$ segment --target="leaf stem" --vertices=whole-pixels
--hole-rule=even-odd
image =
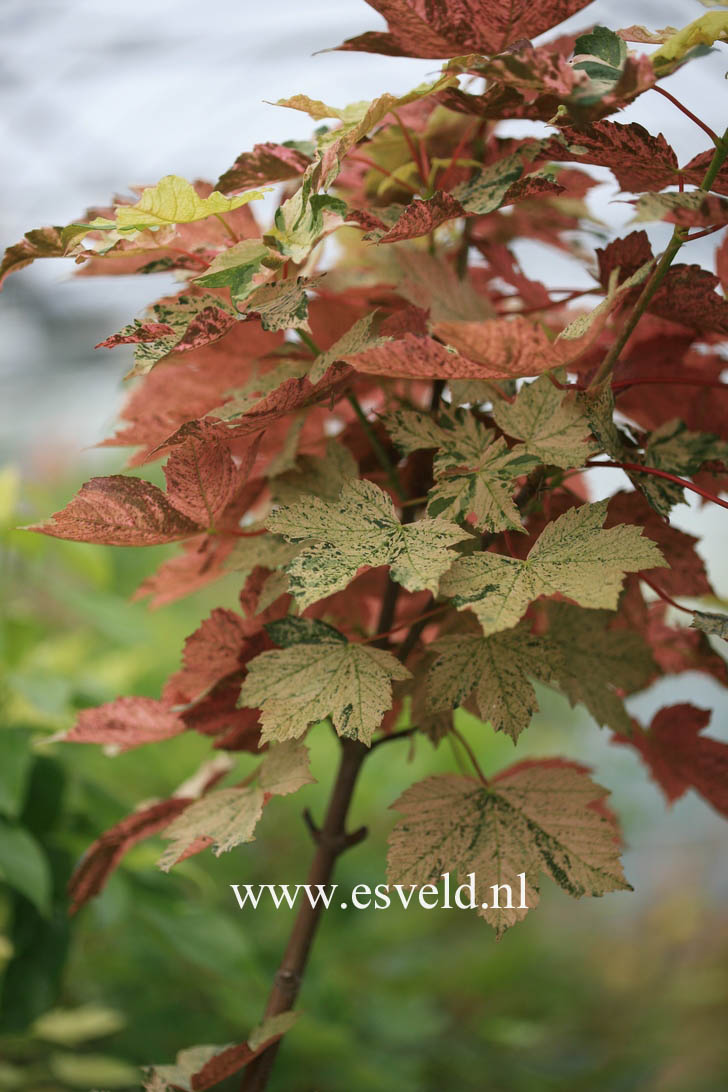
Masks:
[[[486,779],[471,747],[461,732],[457,729],[453,727],[452,734],[458,741],[465,751],[479,779],[484,786],[489,785]]]
[[[396,470],[370,422],[356,397],[353,393],[348,393],[347,398],[368,438],[370,445],[384,471],[391,486],[402,502],[406,499],[406,495],[398,476]]]
[[[685,115],[704,131],[716,145],[720,145],[720,139],[713,129],[699,118],[674,96],[663,88],[657,85],[653,85],[652,89],[667,99]]]
[[[720,506],[728,509],[728,503],[717,496],[688,480],[663,470],[635,463],[629,463],[607,460],[596,462],[585,462],[585,468],[592,469],[603,467],[616,468],[631,472],[636,472],[663,478],[691,491]]]
[[[665,278],[674,259],[688,236],[688,231],[685,227],[676,226],[666,249],[643,288],[621,333],[607,354],[590,383],[590,387],[599,387],[612,372],[626,344],[652,299]],[[718,140],[714,154],[699,189],[708,191],[728,154],[728,127],[722,139]]]
[[[680,611],[692,615],[694,612],[678,603],[649,579],[641,573],[640,578],[662,600]]]

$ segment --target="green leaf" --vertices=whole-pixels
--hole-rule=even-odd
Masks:
[[[19,892],[31,901],[41,914],[47,915],[50,911],[51,889],[51,875],[48,861],[39,843],[22,827],[0,819],[0,880]]]
[[[51,1055],[49,1062],[50,1071],[54,1078],[64,1086],[83,1089],[105,1088],[112,1089],[123,1089],[138,1086],[139,1072],[137,1067],[122,1059],[102,1054],[74,1054],[57,1052]]]
[[[495,731],[503,731],[516,742],[520,734],[529,724],[539,705],[529,676],[549,684],[557,672],[565,669],[560,654],[547,638],[534,636],[527,625],[522,624],[514,628],[488,637],[475,634],[452,634],[436,640],[430,648],[438,654],[429,671],[427,681],[427,706],[434,712],[458,706],[473,692],[478,713],[484,721],[489,721]]]
[[[94,1004],[87,1004],[71,1009],[54,1009],[45,1013],[35,1021],[32,1028],[34,1036],[52,1042],[68,1046],[72,1046],[115,1033],[125,1026],[126,1021],[123,1015],[117,1010]]]
[[[301,187],[276,210],[273,226],[265,236],[263,240],[281,254],[298,264],[303,262],[323,232],[325,226],[324,213],[343,218],[347,212],[347,204],[341,200],[326,194],[311,193],[311,167],[306,173]]]
[[[303,735],[310,725],[330,716],[335,729],[340,736],[359,740],[368,745],[374,732],[392,703],[391,680],[407,680],[411,673],[388,652],[365,645],[343,642],[336,630],[328,641],[318,630],[314,643],[298,643],[284,649],[264,652],[247,663],[248,672],[240,693],[239,705],[261,709],[262,741],[295,739]]]
[[[208,287],[218,287],[229,286],[234,300],[241,301],[253,290],[253,277],[266,266],[280,265],[280,258],[258,239],[245,239],[224,250],[213,260],[205,274],[195,279],[195,283]]]
[[[492,415],[498,426],[507,434],[523,441],[523,449],[543,463],[554,465],[567,469],[581,466],[586,458],[597,449],[590,437],[590,424],[573,396],[558,390],[546,375],[523,386],[512,404],[502,400],[493,405]]]
[[[266,624],[265,628],[271,639],[282,648],[287,648],[300,644],[329,643],[334,640],[346,643],[347,639],[335,628],[321,621],[289,615],[281,619]]]
[[[623,525],[603,530],[607,501],[571,509],[547,525],[525,561],[488,552],[459,559],[441,581],[441,593],[453,598],[454,605],[459,609],[472,608],[486,635],[510,628],[519,621],[530,602],[542,595],[563,594],[584,607],[615,609],[624,574],[664,565],[662,555],[655,544],[642,536],[641,529],[634,525]]]
[[[539,899],[538,874],[543,871],[572,896],[601,895],[610,891],[627,889],[619,859],[619,846],[613,823],[595,807],[608,793],[589,779],[584,768],[561,760],[531,760],[515,765],[484,786],[472,778],[450,774],[431,777],[412,785],[392,806],[405,816],[391,832],[387,871],[390,884],[421,884],[436,881],[447,871],[462,882],[473,872],[476,910],[500,935],[534,908]],[[508,910],[506,892],[500,890],[495,901],[492,885],[509,884],[514,898]],[[520,903],[520,874],[525,874],[525,907]]]
[[[441,575],[450,565],[454,556],[448,547],[468,536],[460,527],[444,520],[425,519],[403,526],[398,519],[390,496],[369,480],[355,480],[345,484],[337,501],[333,502],[312,495],[272,513],[267,522],[268,529],[294,542],[311,541],[286,568],[289,578],[289,587],[301,610],[348,585],[361,567],[389,565],[392,578],[410,591],[428,589],[434,593]]]
[[[26,730],[5,726],[0,731],[0,813],[12,818],[17,818],[23,807],[27,784],[34,758],[30,745],[30,736]]]
[[[595,26],[589,33],[579,36],[574,43],[574,55],[580,58],[583,54],[587,59],[577,60],[573,68],[585,70],[592,80],[606,80],[612,83],[618,80],[627,57],[627,47],[625,41],[617,34],[603,26]]]
[[[423,448],[438,447],[433,468],[437,485],[430,491],[427,509],[430,516],[465,519],[472,513],[476,527],[494,532],[506,529],[524,530],[520,514],[512,498],[516,478],[528,472],[538,464],[538,459],[526,452],[522,445],[510,450],[504,439],[496,436],[495,431],[486,427],[471,413],[460,411],[452,415],[442,412],[438,424],[427,414],[411,410],[398,410],[390,418],[386,426],[398,446],[408,453]]]
[[[178,223],[188,223],[201,220],[213,215],[221,215],[232,211],[253,200],[261,200],[266,192],[270,192],[270,186],[261,191],[252,190],[232,197],[226,197],[218,191],[214,191],[207,197],[201,198],[190,183],[178,176],[168,174],[154,186],[144,189],[138,202],[133,205],[120,205],[116,207],[114,220],[98,217],[86,225],[89,229],[116,229],[124,231],[136,231]]]

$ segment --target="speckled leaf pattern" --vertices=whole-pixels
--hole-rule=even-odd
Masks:
[[[539,902],[539,876],[543,871],[574,898],[628,889],[621,866],[615,826],[597,806],[608,793],[590,779],[584,767],[560,760],[536,760],[519,764],[503,772],[486,787],[473,778],[450,774],[431,777],[412,785],[392,806],[404,816],[391,833],[388,860],[389,883],[412,884],[435,882],[447,871],[464,881],[470,872],[474,873],[477,912],[501,935]],[[509,884],[513,894],[512,909],[507,908],[507,892],[499,890],[496,908],[493,885]],[[520,905],[520,873],[525,873],[525,908]]]
[[[246,785],[220,789],[207,793],[189,807],[166,828],[163,836],[171,842],[157,863],[166,872],[201,844],[211,844],[216,857],[241,843],[253,840],[255,829],[268,796],[290,794],[313,780],[308,767],[308,750],[304,744],[287,742],[271,746],[257,771],[255,781]]]
[[[505,529],[523,530],[522,520],[512,497],[517,477],[529,472],[539,462],[520,445],[510,450],[504,439],[478,421],[474,414],[461,411],[454,415],[442,413],[438,424],[427,414],[412,410],[399,410],[388,421],[388,428],[395,442],[407,452],[434,447],[438,449],[434,461],[435,487],[430,491],[427,509],[430,516],[463,519],[472,515],[475,527],[495,532]]]
[[[712,434],[689,430],[682,421],[676,419],[666,422],[650,434],[645,448],[644,465],[666,471],[680,477],[691,477],[708,461],[716,461],[728,466],[728,444]],[[634,473],[633,480],[641,489],[652,506],[663,516],[668,517],[673,506],[685,502],[684,488],[678,483],[660,477]]]
[[[328,349],[317,356],[309,373],[309,380],[315,384],[321,380],[331,365],[346,358],[348,354],[357,353],[363,350],[377,345],[384,340],[378,337],[376,333],[376,313],[372,313],[359,320]]]
[[[338,735],[369,744],[385,713],[392,705],[391,681],[409,679],[410,672],[388,652],[361,644],[349,644],[334,633],[328,641],[319,635],[315,643],[297,643],[287,648],[262,653],[248,664],[248,673],[241,690],[240,705],[261,709],[262,740],[290,740],[302,736],[310,725],[330,716]]]
[[[590,439],[590,425],[584,413],[574,399],[557,388],[546,375],[533,382],[523,386],[512,404],[502,400],[494,404],[492,414],[497,425],[508,435],[523,441],[524,450],[546,464],[569,468],[581,466],[586,458],[597,449]]]
[[[716,612],[694,611],[691,626],[709,635],[718,636],[728,641],[728,615]]]
[[[459,559],[441,581],[441,592],[451,597],[458,609],[471,608],[476,615],[486,636],[509,628],[519,621],[529,603],[542,595],[562,594],[584,607],[615,609],[624,574],[658,566],[663,563],[662,555],[655,544],[642,536],[640,528],[634,525],[620,525],[607,530],[603,529],[607,505],[606,501],[571,509],[547,525],[525,561],[488,552]]]
[[[554,26],[586,6],[586,0],[549,0],[545,4],[534,5],[526,0],[490,0],[486,4],[473,0],[430,0],[426,4],[419,0],[367,0],[388,21],[389,33],[371,32],[346,41],[339,48],[345,50],[359,50],[402,56],[429,58],[446,58],[468,53],[498,53],[519,40],[532,38]]]
[[[289,586],[301,610],[322,598],[347,586],[361,567],[389,565],[392,578],[410,591],[426,589],[436,591],[439,579],[455,558],[449,547],[467,536],[459,526],[442,519],[424,519],[403,526],[397,517],[390,497],[371,481],[358,480],[345,483],[338,500],[334,502],[312,495],[274,512],[267,520],[267,528],[293,542],[313,541],[285,568],[289,575]]]
[[[247,298],[245,304],[246,312],[257,314],[260,318],[263,329],[272,331],[288,329],[301,329],[309,331],[308,318],[308,298],[307,291],[316,286],[318,279],[314,279],[308,282],[303,277],[292,277],[282,281],[274,281],[255,289]]]
[[[549,623],[548,640],[562,656],[555,675],[558,687],[568,698],[572,705],[584,704],[598,724],[628,734],[630,730],[630,717],[625,708],[622,694],[628,695],[647,686],[657,671],[649,648],[639,634],[628,630],[608,628],[615,618],[609,611],[584,610],[567,603],[552,602],[546,607]]]
[[[547,683],[553,680],[556,671],[563,669],[561,654],[548,639],[531,634],[528,627],[522,624],[512,629],[487,637],[470,634],[449,635],[436,640],[431,647],[438,654],[427,675],[427,705],[433,712],[459,706],[474,692],[476,706],[482,719],[489,722],[495,731],[503,731],[516,742],[520,734],[529,724],[538,707],[531,677]]]
[[[189,537],[198,531],[197,524],[175,508],[159,488],[142,479],[120,475],[92,479],[83,485],[78,493],[65,508],[53,515],[48,522],[28,528],[50,536],[70,540],[120,546],[138,546],[157,545]]]

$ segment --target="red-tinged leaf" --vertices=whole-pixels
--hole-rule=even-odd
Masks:
[[[697,265],[676,264],[670,268],[662,284],[648,305],[651,312],[667,320],[694,328],[699,331],[728,332],[728,301],[714,290],[720,283],[718,277]],[[610,272],[617,266],[620,270],[620,284],[653,256],[646,232],[638,231],[616,241],[597,253],[601,282],[606,286]],[[637,298],[640,289],[635,287],[625,301],[626,305]]]
[[[675,627],[667,624],[665,618],[669,606],[665,602],[659,600],[644,606],[644,616],[643,635],[650,645],[655,661],[665,675],[679,674],[686,671],[697,671],[711,676],[719,685],[728,686],[728,666],[719,653],[714,650],[705,634],[688,626]]]
[[[165,688],[165,699],[174,704],[193,702],[226,676],[240,671],[248,660],[268,647],[265,631],[256,627],[256,623],[247,620],[232,610],[216,608],[186,640],[183,655],[183,668],[170,678]]]
[[[643,221],[651,220],[668,222],[684,227],[715,227],[728,225],[728,199],[697,190],[687,193],[646,193],[634,202],[638,220]]]
[[[300,176],[311,162],[310,158],[297,148],[269,142],[254,145],[252,152],[242,153],[231,167],[221,175],[216,187],[221,193],[235,193],[255,187],[264,183],[281,182]]]
[[[728,817],[728,744],[699,735],[710,721],[711,712],[685,703],[663,708],[658,711],[647,730],[636,724],[631,737],[616,736],[614,742],[631,745],[637,749],[670,803],[681,797],[690,788],[695,789],[718,812]]]
[[[704,562],[695,549],[699,539],[667,524],[648,503],[640,492],[619,492],[610,499],[605,527],[611,527],[626,523],[634,523],[644,528],[644,533],[658,545],[669,567],[646,571],[643,576],[656,582],[663,591],[670,595],[708,595],[713,593],[707,577]]]
[[[660,190],[679,181],[678,162],[674,151],[661,133],[654,137],[639,123],[625,124],[602,120],[576,129],[568,127],[561,128],[559,137],[552,140],[545,150],[544,157],[560,161],[605,166],[611,169],[622,189],[633,192],[648,190]]]
[[[112,335],[95,345],[95,348],[113,348],[125,344],[135,344],[156,341],[169,336],[174,336],[175,330],[169,324],[156,322],[139,323],[134,328],[127,328],[123,331]]]
[[[198,535],[183,543],[183,552],[163,562],[155,573],[145,579],[132,596],[133,601],[149,598],[149,606],[154,609],[164,606],[195,592],[220,578],[226,571],[224,562],[234,547],[234,538],[223,539],[219,536]]]
[[[475,371],[469,374],[484,379],[496,379],[536,375],[554,366],[552,343],[541,326],[519,316],[508,318],[465,323],[447,322],[437,323],[433,329],[435,335],[457,350],[465,357],[475,362]]]
[[[392,228],[381,235],[377,232],[371,232],[378,243],[392,243],[428,234],[447,221],[467,215],[459,201],[446,192],[437,191],[434,196],[424,200],[414,200],[407,206]]]
[[[558,114],[566,113],[580,125],[597,120],[623,107],[654,84],[655,75],[648,56],[627,56],[620,69],[602,65],[602,73],[610,69],[607,81],[591,80],[586,71],[570,63],[549,45],[534,48],[528,41],[522,47],[504,52],[485,62],[478,59],[476,72],[487,79],[487,90],[478,96],[453,87],[440,93],[440,101],[449,108],[485,119],[499,120],[509,118],[549,121]]]
[[[189,1077],[189,1087],[192,1092],[202,1092],[228,1078],[243,1068],[281,1038],[296,1021],[298,1014],[288,1011],[269,1018],[251,1033],[247,1041],[241,1044],[227,1047],[217,1052],[198,1070]]]
[[[183,335],[174,347],[174,352],[187,352],[204,346],[220,339],[236,324],[237,319],[227,311],[210,304],[201,310],[188,325]]]
[[[190,537],[198,532],[198,526],[175,508],[160,489],[145,480],[121,475],[94,478],[87,482],[65,508],[54,514],[50,521],[32,526],[27,529],[62,539],[116,546],[145,546],[162,544]]]
[[[259,752],[261,729],[259,719],[259,711],[247,708],[237,708],[237,702],[243,680],[243,671],[226,677],[219,683],[201,700],[193,704],[180,714],[187,728],[203,735],[214,737],[213,747],[217,750],[237,752],[244,751],[255,754]]]
[[[123,856],[135,845],[161,831],[191,803],[191,798],[173,797],[133,813],[100,836],[87,850],[82,860],[71,876],[68,887],[68,893],[71,900],[70,911],[72,915],[91,898],[102,891],[111,873],[115,870]]]
[[[429,337],[406,333],[402,339],[346,356],[345,360],[359,371],[369,374],[400,378],[488,378],[481,367]]]
[[[68,889],[71,904],[69,912],[73,914],[91,898],[102,891],[108,879],[126,853],[138,843],[151,837],[165,828],[197,798],[211,789],[224,777],[230,766],[230,761],[219,756],[206,764],[188,781],[182,785],[174,796],[142,808],[127,816],[99,837],[88,849],[69,880]]]
[[[30,264],[37,259],[49,257],[65,257],[73,248],[74,242],[67,244],[63,242],[60,227],[46,227],[27,232],[22,240],[6,249],[0,267],[0,286],[8,275]]]
[[[252,445],[244,462],[239,466],[233,458],[227,437],[207,422],[195,422],[184,442],[174,448],[164,469],[167,486],[167,497],[176,508],[200,526],[212,527],[244,484],[253,462],[257,448]]]
[[[387,55],[429,58],[447,58],[468,53],[497,54],[519,40],[532,38],[555,26],[587,5],[588,0],[550,0],[537,6],[525,0],[490,0],[486,3],[467,0],[367,0],[387,21],[389,33],[370,32],[344,42],[338,49],[382,53]]]
[[[716,252],[716,272],[719,278],[724,294],[728,295],[728,236],[726,236]]]
[[[681,175],[687,183],[697,186],[701,184],[714,156],[715,149],[711,148],[695,156],[685,167],[681,168]],[[711,186],[711,191],[728,196],[728,165],[724,162]]]
[[[91,743],[111,745],[121,752],[147,743],[155,743],[180,734],[185,730],[185,725],[167,703],[146,697],[121,697],[113,701],[94,708],[84,710],[80,713],[74,726],[63,736],[64,742]]]

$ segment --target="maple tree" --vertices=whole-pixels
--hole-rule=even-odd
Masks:
[[[158,864],[164,869],[208,848],[219,854],[252,839],[264,807],[311,781],[305,735],[332,729],[341,755],[323,824],[307,819],[316,846],[308,883],[327,883],[339,854],[364,836],[345,827],[358,772],[373,748],[405,739],[460,740],[472,769],[418,781],[399,797],[387,864],[391,883],[432,884],[446,871],[477,874],[478,892],[523,874],[530,908],[537,904],[542,873],[574,897],[624,890],[618,821],[585,766],[562,758],[528,760],[487,776],[456,725],[458,707],[517,742],[539,706],[534,682],[559,692],[639,754],[670,802],[692,787],[725,815],[728,745],[702,735],[710,713],[685,703],[659,710],[649,727],[635,722],[624,701],[662,675],[697,669],[728,686],[725,663],[707,637],[728,638],[728,625],[691,536],[669,525],[671,510],[690,492],[725,508],[728,432],[721,343],[728,331],[726,242],[717,251],[717,274],[675,259],[683,246],[728,224],[728,134],[717,135],[659,83],[728,35],[727,13],[710,11],[683,29],[595,28],[533,46],[530,40],[587,6],[583,0],[551,0],[543,5],[462,0],[370,0],[389,28],[350,39],[338,48],[444,60],[440,76],[406,94],[337,108],[299,94],[280,102],[324,124],[311,142],[265,143],[240,156],[215,186],[170,176],[71,225],[33,230],[4,254],[2,277],[41,257],[73,258],[81,275],[174,272],[181,286],[100,346],[134,345],[133,387],[109,446],[132,446],[131,467],[165,458],[166,491],[133,474],[93,478],[59,513],[30,529],[58,538],[120,546],[182,544],[137,593],[159,606],[234,572],[240,581],[240,612],[217,608],[186,641],[182,664],[158,698],[126,696],[81,714],[65,740],[126,749],[193,731],[209,736],[214,756],[168,799],[145,805],[99,837],[75,870],[70,891],[74,910],[100,891],[129,847],[158,833],[169,843]],[[195,1047],[150,1074],[148,1088],[205,1089],[244,1068],[244,1089],[265,1088],[280,1039],[287,1029],[321,911],[309,905],[300,909],[260,1027],[237,1047]],[[586,254],[591,165],[607,167],[634,204],[635,223],[666,221],[674,230],[661,256],[638,229]],[[612,117],[650,91],[663,94],[700,126],[712,146],[682,167],[665,136]],[[585,261],[594,283],[585,291],[567,292],[526,276],[512,247],[527,238]],[[588,485],[600,467],[620,467],[630,488],[595,504]],[[504,138],[497,123],[513,118],[546,123],[547,136]],[[526,913],[480,904],[481,914],[499,936]],[[253,204],[278,185],[273,223],[258,222]],[[241,781],[234,772],[239,752],[259,756]],[[692,614],[688,628],[667,611]],[[658,46],[648,56],[628,45]]]

